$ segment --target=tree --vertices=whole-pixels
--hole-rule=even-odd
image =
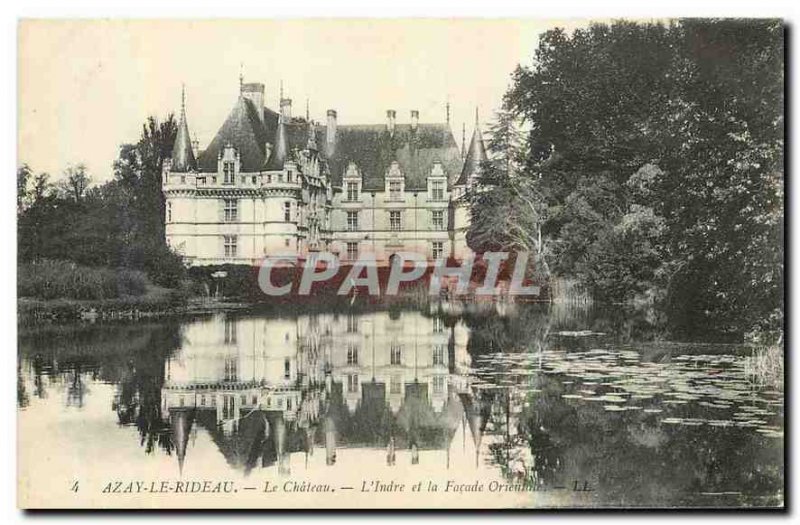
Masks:
[[[535,259],[529,259],[529,264],[533,264],[546,275],[549,271],[545,257],[545,251],[541,233],[544,210],[542,197],[537,188],[535,176],[524,170],[522,148],[522,134],[514,114],[506,110],[500,110],[490,128],[490,138],[488,145],[489,160],[481,166],[481,174],[476,183],[466,194],[470,205],[471,222],[467,235],[468,245],[478,253],[490,251],[527,252],[535,255]]]
[[[17,169],[17,210],[19,214],[28,203],[29,196],[28,191],[28,185],[33,173],[31,169],[27,163],[25,163]]]
[[[40,172],[34,179],[34,183],[31,196],[32,202],[36,202],[42,200],[52,188],[49,181],[49,174],[45,172]]]
[[[166,243],[163,230],[164,206],[161,190],[161,169],[164,158],[170,155],[176,127],[171,115],[163,124],[151,116],[143,127],[142,136],[137,144],[121,146],[119,159],[114,163],[115,180],[90,188],[90,180],[84,165],[70,166],[65,171],[65,178],[54,191],[45,173],[36,176],[30,196],[31,203],[20,215],[18,221],[19,257],[22,262],[43,258],[67,260],[89,266],[123,267],[145,271],[156,284],[173,287],[178,285],[185,272],[181,258],[170,250]],[[18,186],[22,175],[18,172]]]
[[[64,172],[64,180],[60,183],[60,188],[68,198],[72,198],[75,202],[79,202],[83,199],[91,181],[84,164],[79,164],[74,166],[68,166]]]
[[[538,173],[536,188],[546,204],[542,234],[551,252],[554,272],[584,281],[599,300],[627,300],[643,292],[663,299],[662,305],[686,334],[713,326],[727,333],[740,333],[754,328],[779,329],[782,322],[783,250],[783,29],[779,20],[703,20],[664,24],[625,22],[593,25],[569,34],[559,28],[542,34],[532,67],[517,68],[505,100],[506,108],[530,127],[520,162],[525,173]]]

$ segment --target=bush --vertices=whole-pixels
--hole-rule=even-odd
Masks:
[[[66,298],[84,300],[95,300],[144,295],[147,287],[147,280],[144,273],[127,269],[94,268],[82,266],[66,261],[42,260],[36,262],[20,264],[18,268],[18,297],[26,297],[42,299]]]

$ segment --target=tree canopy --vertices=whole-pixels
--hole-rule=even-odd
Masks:
[[[529,186],[542,202],[539,222],[549,264],[555,274],[579,278],[598,300],[618,302],[647,297],[664,306],[674,324],[688,331],[713,327],[733,333],[780,328],[782,321],[783,255],[783,25],[776,20],[684,20],[668,24],[620,21],[567,32],[557,28],[541,35],[532,66],[516,69],[497,124],[516,117],[527,133],[512,162],[517,166],[514,186]],[[508,184],[497,185],[499,168],[495,162],[483,187],[499,189],[475,200],[480,206],[473,214],[475,235],[490,213],[501,215],[510,207],[521,213],[525,203],[514,201]],[[505,144],[509,135],[501,126],[492,135]]]

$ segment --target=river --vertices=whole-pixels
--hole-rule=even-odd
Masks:
[[[107,506],[378,507],[770,507],[784,504],[784,392],[753,384],[744,373],[747,348],[731,344],[658,341],[647,322],[612,309],[575,310],[536,306],[514,306],[497,310],[455,313],[438,310],[357,310],[299,315],[251,312],[222,313],[181,320],[51,326],[22,330],[19,337],[18,394],[21,488],[33,502]]]

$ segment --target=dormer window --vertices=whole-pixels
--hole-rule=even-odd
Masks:
[[[293,172],[292,170],[288,170],[287,173],[287,181],[288,183],[292,183],[293,177]]]
[[[235,162],[231,161],[223,161],[223,176],[224,174],[223,184],[230,185],[234,184],[235,180]]]
[[[353,202],[358,201],[359,197],[358,184],[357,182],[347,182],[347,201]]]
[[[431,182],[431,199],[435,201],[444,201],[444,190],[445,180],[435,180]]]
[[[393,201],[402,201],[403,197],[403,176],[398,162],[396,161],[391,163],[386,175],[386,190],[388,194],[388,200]]]
[[[389,181],[389,199],[393,201],[398,201],[402,199],[402,181]]]

